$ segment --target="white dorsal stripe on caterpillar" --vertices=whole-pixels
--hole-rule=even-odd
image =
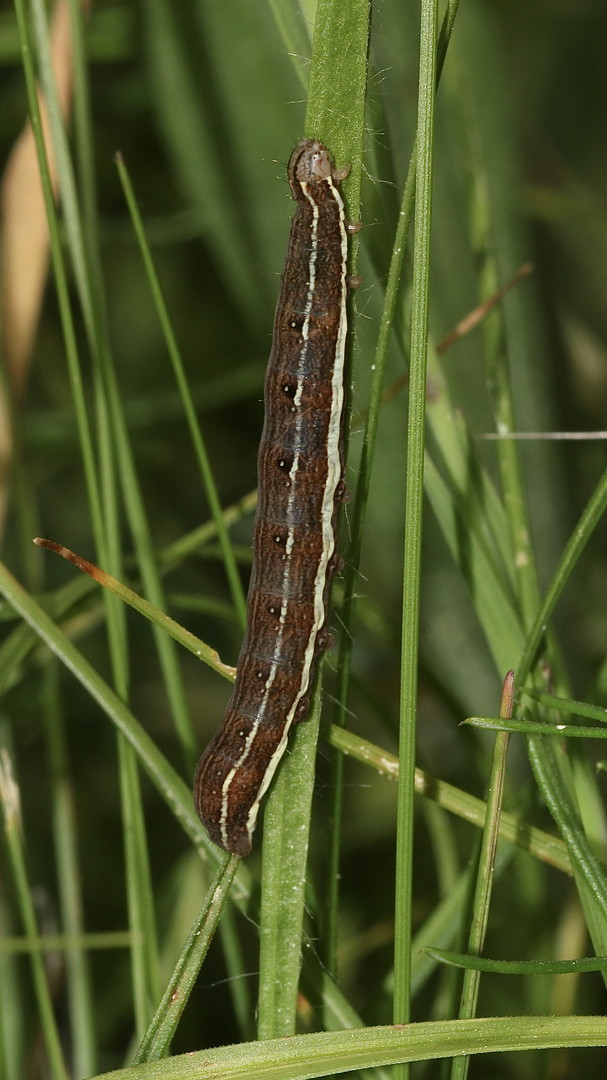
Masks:
[[[215,844],[243,856],[250,852],[261,800],[284,753],[292,725],[306,718],[317,660],[330,640],[325,627],[331,579],[337,567],[336,534],[339,505],[345,496],[343,449],[344,375],[347,329],[347,226],[340,184],[350,169],[333,170],[328,150],[316,140],[301,140],[291,156],[287,173],[297,207],[292,222],[274,322],[273,343],[265,379],[265,418],[258,458],[259,495],[254,527],[253,559],[247,606],[247,624],[238,663],[235,685],[220,728],[199,761],[193,784],[196,809]]]

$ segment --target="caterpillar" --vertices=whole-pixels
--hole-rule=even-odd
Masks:
[[[350,167],[334,169],[328,150],[317,140],[302,139],[291,155],[287,176],[297,205],[292,221],[274,321],[273,341],[265,379],[265,418],[258,455],[258,502],[254,524],[252,569],[248,595],[246,629],[238,661],[234,688],[220,727],[200,759],[194,778],[194,806],[214,843],[242,857],[250,852],[261,800],[284,753],[292,726],[307,717],[316,665],[321,654],[332,642],[326,627],[330,582],[340,562],[336,550],[339,505],[348,495],[344,481],[343,428],[348,289],[360,282],[347,276],[348,233],[361,227],[347,224],[340,186]]]

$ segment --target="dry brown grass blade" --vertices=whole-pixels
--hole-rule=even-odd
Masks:
[[[12,453],[10,406],[6,396],[9,391],[15,404],[23,396],[36,335],[48,271],[49,253],[49,236],[33,132],[28,121],[13,148],[2,179],[0,202],[2,241],[2,257],[0,265],[0,318],[3,360],[7,377],[0,389],[0,533],[3,528],[7,499],[8,477]],[[61,110],[64,118],[69,114],[72,92],[71,44],[68,0],[57,0],[52,15],[50,34],[52,60]],[[45,103],[39,94],[45,142],[53,187],[57,194],[56,166],[52,149]],[[89,8],[89,0],[83,6]]]
[[[22,394],[26,380],[48,271],[49,236],[33,132],[28,120],[9,157],[2,183],[1,209],[2,217],[3,252],[0,280],[0,297],[4,351],[11,384],[17,398]],[[68,0],[57,0],[53,13],[51,28],[51,45],[53,66],[62,113],[67,116],[71,100],[71,49]],[[56,166],[51,144],[45,103],[39,94],[45,142],[54,191],[57,192]]]

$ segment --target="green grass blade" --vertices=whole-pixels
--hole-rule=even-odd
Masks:
[[[107,356],[105,374],[118,462],[119,466],[125,507],[145,590],[152,604],[159,610],[164,610],[166,604],[156,561],[152,537],[122,410],[115,374]],[[153,634],[173,718],[188,771],[192,771],[198,755],[198,749],[175,649],[171,639],[154,627]]]
[[[57,876],[61,905],[62,923],[66,936],[75,942],[66,948],[66,962],[74,1067],[74,1072],[79,1076],[91,1075],[95,1070],[96,1057],[93,1000],[89,962],[85,949],[77,940],[84,932],[83,902],[81,881],[82,873],[78,851],[78,841],[73,786],[71,782],[66,733],[58,677],[59,666],[55,662],[45,670],[43,678],[43,705],[47,729],[48,758],[52,789],[53,828],[57,865]]]
[[[100,456],[104,489],[104,515],[112,558],[109,564],[116,574],[120,575],[119,527],[114,479],[113,451],[108,423],[111,415],[117,445],[116,452],[125,489],[125,503],[135,537],[147,589],[156,607],[162,607],[162,592],[155,569],[152,547],[122,415],[119,397],[109,362],[108,335],[99,311],[104,306],[100,298],[101,274],[98,268],[94,280],[90,269],[97,264],[94,246],[95,235],[91,236],[90,259],[86,257],[83,233],[65,132],[58,106],[47,54],[44,12],[38,0],[32,0],[36,14],[37,42],[45,66],[47,95],[52,105],[51,118],[70,244],[89,341],[96,366],[97,413],[99,421]],[[166,637],[155,633],[156,642],[172,708],[189,767],[193,767],[197,752],[184,693],[172,644]],[[108,600],[110,643],[118,684],[124,689],[126,684],[124,634],[121,624],[122,616],[113,606],[115,602]],[[90,205],[89,223],[94,220],[94,211]]]
[[[84,686],[135,749],[140,763],[155,784],[180,824],[203,858],[217,862],[220,852],[209,840],[194,810],[190,791],[129,710],[76,648],[0,562],[0,590],[38,634]],[[243,885],[249,879],[246,869],[240,866],[244,878],[235,894],[248,894],[251,884]]]
[[[485,467],[480,461],[477,448],[462,414],[454,405],[445,375],[446,361],[441,364],[435,350],[430,349],[428,364],[428,376],[433,388],[432,398],[428,403],[428,425],[432,436],[430,453],[434,465],[445,479],[458,513],[475,543],[482,547],[486,558],[491,563],[493,575],[500,583],[511,607],[515,594],[514,558],[505,510]],[[478,580],[474,573],[470,573],[469,587]],[[462,534],[459,544],[466,543]]]
[[[150,1021],[152,1004],[160,995],[159,959],[156,927],[145,826],[143,818],[141,792],[136,753],[123,734],[118,737],[118,757],[122,807],[122,822],[125,859],[129,927],[132,935],[131,956],[131,972],[135,1020],[135,1030],[142,1039]]]
[[[530,757],[535,771],[541,782],[542,792],[559,830],[569,847],[578,889],[584,882],[600,912],[604,927],[607,925],[607,877],[582,828],[580,819],[564,781],[558,761],[555,740],[544,740],[539,736],[531,736],[528,741]],[[581,895],[582,903],[585,896]]]
[[[2,749],[0,757],[0,800],[2,804],[6,842],[9,854],[22,922],[27,936],[32,942],[39,938],[31,890],[27,877],[21,830],[19,790],[14,780],[11,762],[6,750]],[[53,1080],[67,1080],[68,1074],[62,1051],[60,1035],[54,1013],[51,991],[41,952],[34,950],[29,954],[36,999],[47,1053],[50,1072]]]
[[[13,955],[62,950],[74,947],[89,950],[108,950],[129,948],[132,942],[132,934],[128,931],[109,932],[71,935],[67,934],[45,934],[33,940],[18,936],[0,939],[0,953]]]
[[[244,594],[230,539],[223,518],[217,490],[184,369],[181,357],[152,258],[128,172],[120,154],[116,159],[118,171],[137,237],[153,299],[163,331],[167,348],[173,367],[207,499],[216,528],[232,597],[240,624],[244,628],[246,611]]]
[[[541,693],[528,688],[522,688],[520,692],[521,696],[527,697],[556,711],[581,716],[598,721],[602,723],[607,723],[607,710],[595,705],[554,696],[554,695]]]
[[[317,4],[306,110],[305,135],[318,138],[329,147],[338,166],[350,162],[352,166],[345,189],[350,212],[357,210],[359,205],[367,79],[370,6],[368,0],[352,0],[346,5],[339,6],[320,0]]]
[[[462,969],[499,974],[532,975],[546,975],[595,972],[604,970],[607,966],[607,957],[575,958],[570,960],[550,961],[507,961],[491,959],[484,957],[462,955],[435,948],[427,948],[426,952],[440,963],[448,964]]]
[[[186,1004],[218,923],[223,908],[228,898],[230,889],[239,861],[236,856],[226,856],[213,883],[209,889],[204,903],[186,941],[177,965],[151,1023],[141,1043],[133,1061],[133,1065],[156,1060],[166,1055],[181,1015]]]
[[[553,613],[564,588],[607,507],[607,469],[598,483],[566,545],[538,613],[528,634],[524,652],[516,669],[517,685],[522,686],[528,677]]]
[[[342,726],[346,723],[347,700],[350,678],[354,624],[364,528],[388,351],[396,307],[414,200],[417,151],[414,146],[405,183],[390,262],[385,294],[372,367],[373,372],[352,516],[350,544],[344,574],[344,598],[341,614],[343,629],[340,639],[336,696],[335,723]],[[338,756],[333,763],[332,783],[334,794],[331,816],[332,837],[330,883],[326,904],[324,944],[324,958],[328,968],[335,971],[339,912],[338,895],[343,768],[342,760]],[[459,0],[450,0],[443,21],[438,49],[437,84],[447,51]]]
[[[518,845],[539,859],[545,861],[570,875],[572,870],[566,846],[561,839],[533,826],[528,825],[508,812],[502,812],[500,819],[500,835],[502,839]],[[484,801],[444,781],[431,776],[417,767],[415,773],[415,792],[433,800],[443,808],[481,829],[485,824],[487,805]],[[398,776],[398,758],[387,751],[333,724],[326,735],[334,746],[343,753],[353,757],[394,781]]]
[[[394,988],[393,1018],[395,1023],[407,1023],[410,1017],[411,969],[413,816],[419,634],[419,606],[425,429],[426,376],[428,329],[430,233],[432,206],[433,145],[437,52],[437,5],[435,0],[426,0],[421,6],[420,52],[415,209],[415,234],[413,258],[413,301],[411,335],[409,410],[408,414],[406,501],[402,630],[398,806],[397,823]],[[397,1076],[404,1077],[405,1070],[397,1070]]]
[[[553,724],[546,722],[536,722],[528,720],[503,719],[498,717],[469,717],[463,722],[479,729],[506,732],[518,732],[523,734],[532,735],[570,738],[601,739],[607,739],[607,731],[596,727],[565,724]]]
[[[487,930],[494,877],[495,861],[505,781],[506,763],[509,735],[500,732],[495,741],[492,769],[487,802],[487,811],[478,866],[468,941],[468,949],[472,955],[480,955],[483,951]],[[480,984],[480,973],[476,970],[467,970],[464,975],[460,1002],[459,1019],[470,1018],[476,1014]],[[510,717],[512,713],[513,699],[514,671],[510,671],[504,682],[499,716]],[[465,1056],[454,1061],[451,1073],[453,1080],[461,1080],[468,1075],[469,1058]]]
[[[31,0],[42,72],[49,109],[69,245],[94,366],[95,401],[98,425],[100,471],[109,564],[119,575],[121,568],[119,512],[115,478],[115,459],[119,461],[126,490],[126,503],[131,520],[137,522],[136,532],[144,574],[157,606],[161,606],[162,596],[150,550],[151,546],[133,468],[109,361],[108,332],[100,312],[104,310],[100,272],[94,246],[96,235],[88,237],[91,242],[86,252],[73,172],[51,70],[44,10],[39,0]],[[134,932],[132,952],[136,1020],[142,1035],[149,1018],[149,1000],[158,997],[158,954],[147,848],[135,758],[130,747],[119,738],[119,755],[124,814],[126,866],[129,914]],[[194,740],[171,641],[164,635],[157,635],[157,643],[177,726],[190,761],[195,760]],[[106,594],[104,598],[108,617],[108,632],[115,684],[122,698],[127,697],[128,673],[124,612],[118,608],[113,597]],[[94,223],[94,207],[90,191],[89,224]],[[118,445],[114,449],[110,427],[111,416]],[[83,100],[80,115],[83,126],[86,119]],[[94,281],[91,266],[98,266]],[[82,77],[79,89],[85,85]]]
[[[315,722],[297,734],[302,767],[296,782],[292,771],[299,753],[293,753],[288,767],[283,765],[267,809],[263,861],[263,887],[261,943],[259,1037],[264,1038],[295,1033],[297,988],[301,963],[301,934],[304,910],[304,886],[308,839],[308,831],[296,826],[290,792],[294,784],[299,795],[296,801],[309,819],[314,777],[313,761],[318,729],[318,716]],[[352,166],[346,185],[349,212],[354,217],[359,202],[370,8],[367,0],[356,0],[343,10],[327,0],[321,0],[317,7],[305,129],[306,136],[321,139],[330,149],[338,166],[350,161]],[[342,111],[336,110],[336,98],[328,96],[326,90],[329,76],[337,99],[343,106]]]
[[[203,1067],[207,1080],[236,1080],[261,1074],[272,1080],[302,1080],[377,1066],[454,1057],[463,1053],[472,1054],[500,1053],[563,1046],[607,1046],[607,1018],[600,1016],[513,1016],[505,1018],[492,1017],[461,1021],[441,1021],[409,1024],[405,1026],[380,1026],[337,1033],[325,1032],[200,1051],[133,1069],[101,1074],[99,1080],[195,1080]]]
[[[231,0],[229,6],[174,4],[167,0],[150,0],[143,11],[143,25],[151,68],[151,91],[161,131],[181,188],[194,207],[199,228],[211,250],[219,272],[239,309],[253,327],[257,327],[263,312],[270,310],[276,295],[275,273],[280,264],[280,238],[276,228],[276,207],[282,205],[268,197],[268,187],[276,175],[276,167],[266,159],[264,148],[274,146],[282,154],[302,132],[291,130],[302,121],[298,118],[285,122],[284,102],[301,98],[301,82],[294,76],[292,60],[285,53],[271,9],[265,4],[252,6],[245,0]],[[242,48],[247,56],[247,89],[243,91]],[[286,221],[288,210],[283,200],[282,212]]]
[[[262,856],[258,1038],[265,1039],[296,1034],[297,998],[301,964],[306,872],[321,696],[319,685],[315,694],[311,717],[296,730],[289,756],[282,764],[264,814],[264,840]]]
[[[125,585],[86,560],[66,548],[37,537],[34,542],[63,556],[122,601],[147,618],[153,625],[225,677],[234,681],[234,669],[221,661],[216,651],[212,649],[144,598]]]
[[[222,857],[220,850],[210,842],[194,810],[190,791],[135,718],[79,652],[65,637],[0,562],[0,590],[97,701],[103,710],[134,747],[139,761],[204,861],[216,866]],[[239,907],[245,909],[251,894],[251,881],[248,869],[239,861],[231,897]],[[325,987],[328,1009],[336,1016],[353,1016],[351,1007],[336,986],[329,982]],[[317,972],[320,979],[321,969],[318,964]]]
[[[120,567],[119,541],[113,461],[107,420],[108,411],[102,388],[99,365],[102,347],[80,222],[73,174],[51,66],[45,10],[38,0],[30,0],[42,76],[48,105],[68,237],[90,347],[94,363],[97,416],[99,423],[99,457],[101,468],[101,488],[97,480],[83,395],[82,380],[75,343],[73,322],[67,296],[62,254],[55,237],[51,242],[56,280],[60,299],[72,387],[79,423],[79,434],[95,534],[101,563]],[[105,600],[114,677],[121,696],[125,698],[128,681],[123,614],[113,597],[106,595]],[[145,854],[138,851],[139,874],[133,875],[129,866],[129,882],[138,887],[137,895],[130,895],[131,910],[148,908],[146,923],[151,923],[149,882],[143,884],[142,875]],[[51,192],[47,197],[48,173],[43,143],[39,140],[39,155],[51,238],[56,230],[56,214]],[[30,107],[33,125],[39,125],[38,104],[30,93]],[[127,814],[136,819],[141,808],[133,804],[126,808]],[[132,784],[122,791],[134,799],[139,795]],[[28,90],[33,73],[28,68],[28,56],[24,55]],[[122,761],[130,758],[131,749],[121,746]],[[148,937],[148,956],[154,956],[154,948]],[[133,840],[138,844],[145,841],[140,832]],[[27,25],[23,18],[22,37],[27,37]]]

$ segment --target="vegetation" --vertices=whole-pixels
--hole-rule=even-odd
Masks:
[[[0,1080],[91,1076],[136,1064],[129,1076],[319,1076],[368,1069],[400,1077],[448,1068],[455,1077],[603,1077],[606,1041],[607,833],[602,763],[607,701],[604,441],[607,376],[605,155],[604,11],[570,1],[421,4],[275,0],[108,0],[56,3],[49,30],[44,0],[16,0],[0,12],[3,180],[1,521],[0,791],[5,827],[0,849]],[[332,628],[337,640],[322,669],[312,719],[298,730],[270,793],[251,857],[228,858],[210,843],[193,809],[189,785],[198,755],[220,722],[242,634],[264,372],[290,213],[284,164],[299,136],[317,134],[352,171],[344,186],[350,216],[365,226],[352,243],[352,266],[364,279],[353,300],[347,503],[341,525],[344,572],[333,589]],[[30,185],[39,133],[33,74],[45,88],[53,153],[43,204]],[[104,569],[95,579],[31,541],[44,536]],[[35,133],[18,141],[29,108]]]

